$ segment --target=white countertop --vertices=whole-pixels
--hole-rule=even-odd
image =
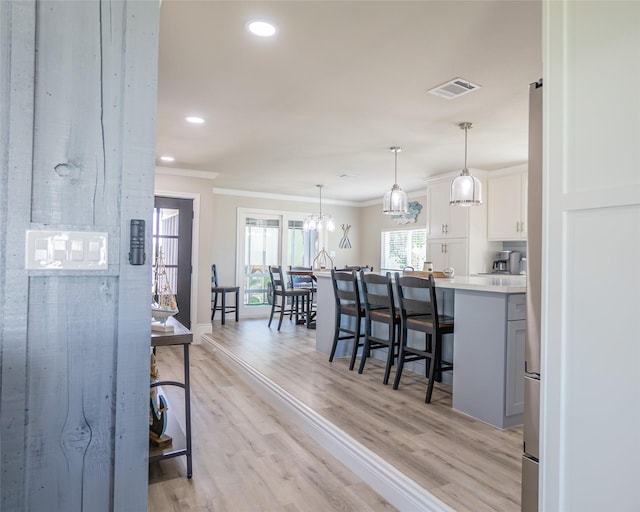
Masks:
[[[478,275],[476,276],[455,276],[452,278],[436,278],[436,286],[443,288],[500,293],[512,294],[517,293],[526,293],[526,275]]]
[[[453,278],[436,278],[436,286],[443,288],[498,293],[512,294],[519,293],[526,293],[526,275],[514,275],[497,274],[493,275],[454,276]],[[319,277],[331,277],[330,271],[321,271],[314,274]]]

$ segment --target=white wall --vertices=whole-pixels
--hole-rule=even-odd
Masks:
[[[639,444],[640,426],[640,268],[637,259],[640,249],[640,98],[636,84],[640,83],[640,2],[581,2],[561,0],[544,3],[544,201],[542,311],[543,349],[541,423],[541,511],[640,511]]]
[[[214,189],[215,180],[156,172],[155,191],[168,195],[174,192],[176,196],[195,195],[199,196],[200,212],[197,255],[198,260],[196,291],[196,312],[193,321],[196,325],[208,324],[210,320],[210,266],[216,262],[220,283],[239,283],[236,273],[237,221],[237,208],[310,213],[318,213],[318,201],[314,199],[308,202],[295,199],[288,200],[280,198],[258,197],[254,195],[232,195],[227,191]],[[392,218],[381,213],[381,202],[365,207],[339,205],[323,198],[323,212],[332,214],[337,230],[328,234],[326,251],[335,251],[334,266],[339,267],[350,265],[372,265],[376,271],[380,271],[380,234],[383,230],[422,227],[426,226],[425,208],[419,215],[416,223],[401,225],[395,223]],[[340,249],[339,244],[342,235],[341,224],[350,224],[349,237],[352,249]],[[426,191],[425,194],[410,194],[410,200],[426,205]]]
[[[397,224],[391,216],[382,214],[382,199],[374,205],[363,207],[360,213],[363,230],[363,253],[362,251],[363,264],[373,265],[374,271],[379,272],[381,267],[381,232],[390,230],[426,228],[426,185],[424,194],[416,193],[410,194],[409,201],[417,201],[424,207],[417,217],[415,223],[405,224]]]
[[[210,323],[210,269],[212,263],[216,263],[220,283],[239,283],[239,278],[236,274],[237,220],[237,208],[252,208],[264,210],[310,213],[318,213],[318,200],[304,201],[246,195],[230,195],[224,191],[214,192],[215,180],[168,174],[156,172],[155,190],[170,196],[172,191],[177,195],[191,194],[199,196],[200,212],[197,253],[198,257],[197,282],[191,284],[197,287],[196,296],[197,303],[194,324],[201,325]],[[363,250],[365,246],[364,239],[366,232],[362,224],[361,208],[356,206],[347,206],[334,204],[329,200],[323,199],[323,212],[332,214],[337,230],[328,234],[326,251],[335,251],[334,265],[341,266],[362,263],[365,258]],[[341,224],[350,224],[349,237],[352,245],[352,249],[342,249],[338,247],[342,235]],[[379,244],[379,233],[377,239]]]

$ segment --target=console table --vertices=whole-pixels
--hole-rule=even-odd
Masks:
[[[151,332],[151,345],[155,353],[156,347],[183,345],[184,381],[159,381],[152,383],[150,387],[165,386],[176,386],[184,389],[185,430],[184,435],[184,441],[180,442],[182,437],[176,421],[172,421],[170,415],[169,427],[173,440],[172,445],[166,448],[150,447],[149,463],[164,459],[186,455],[187,461],[187,478],[192,478],[192,454],[191,431],[190,396],[189,357],[189,346],[192,342],[193,335],[189,330],[173,318],[168,318],[167,324],[173,326],[174,332]],[[180,445],[176,449],[173,444],[179,445],[184,444],[184,449]]]

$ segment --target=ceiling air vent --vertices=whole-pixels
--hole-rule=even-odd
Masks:
[[[427,91],[432,94],[448,99],[452,99],[468,93],[480,88],[481,86],[470,82],[461,78],[456,78]]]

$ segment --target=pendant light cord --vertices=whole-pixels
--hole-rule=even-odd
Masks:
[[[467,140],[468,126],[465,125],[464,129],[465,133],[465,155],[464,166],[464,170],[467,171]]]
[[[394,180],[394,184],[397,184],[397,152],[398,154],[397,148],[394,152],[395,156],[395,161]]]
[[[472,127],[472,123],[468,122],[464,122],[459,124],[459,127],[464,130],[465,134],[465,148],[464,167],[462,171],[462,175],[468,175],[470,174],[467,168],[467,153],[468,143],[467,145],[468,137],[468,129]]]

